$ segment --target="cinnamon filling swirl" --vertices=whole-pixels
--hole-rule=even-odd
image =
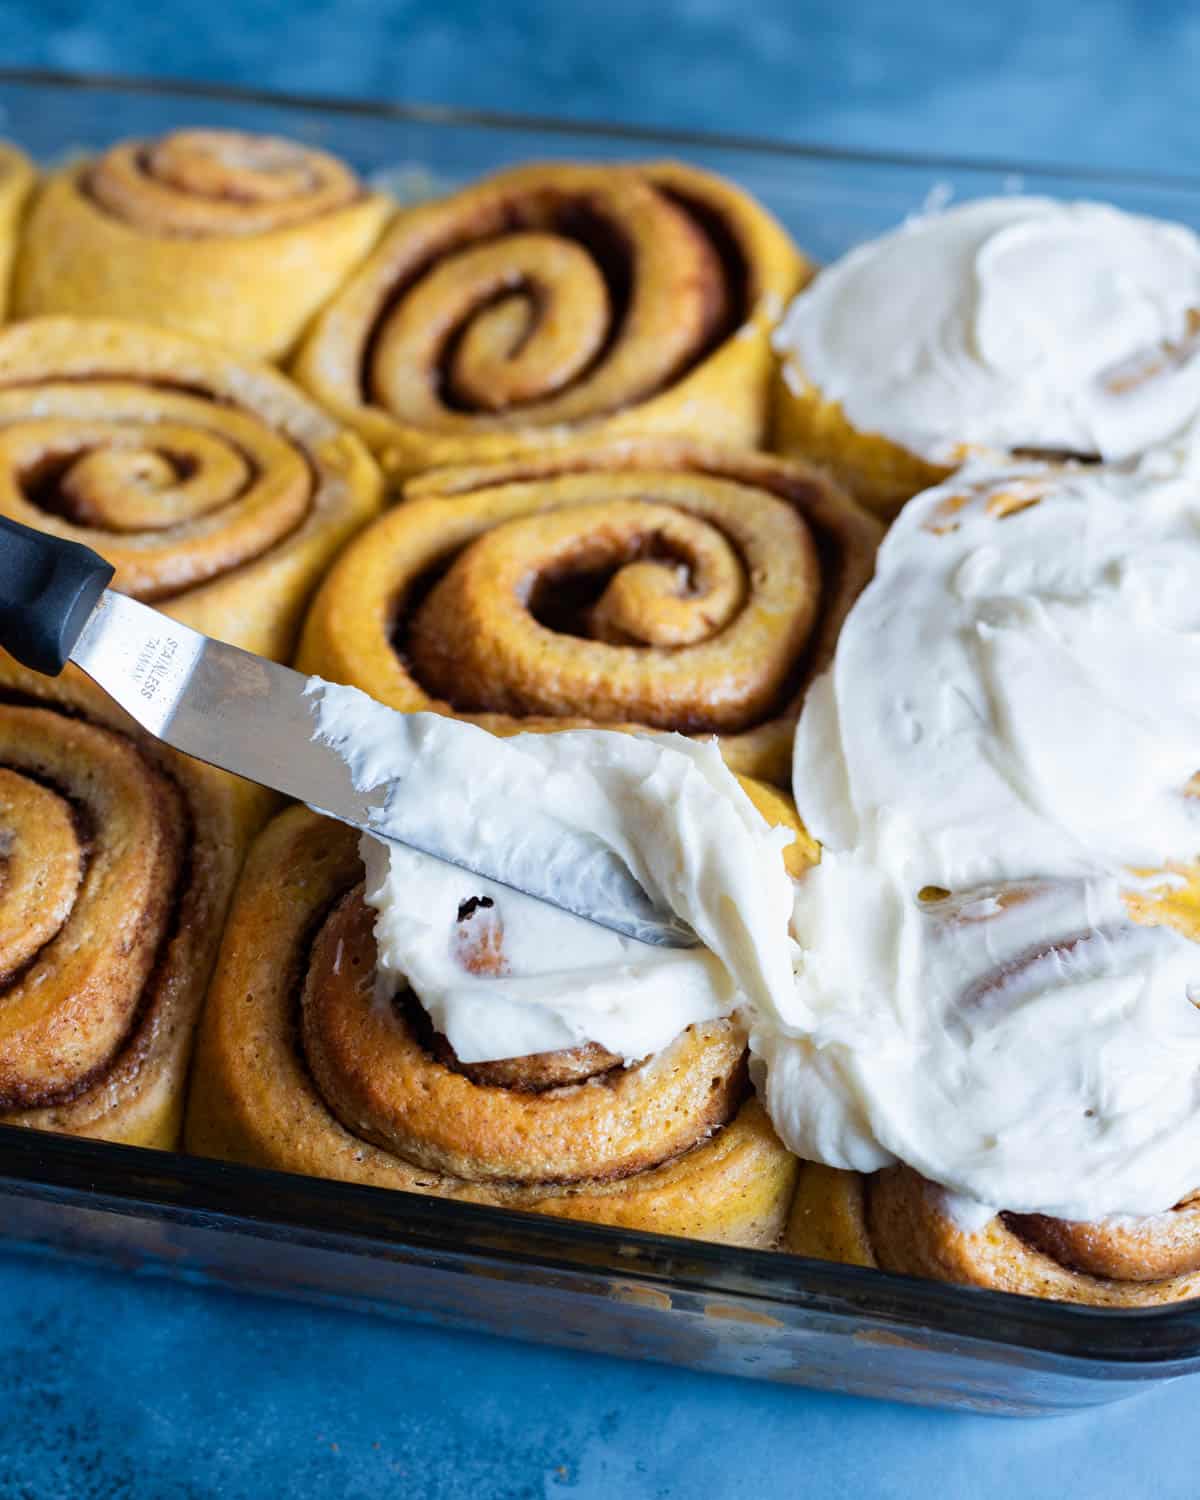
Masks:
[[[726,1020],[693,1027],[660,1055],[626,1068],[602,1049],[577,1049],[487,1065],[485,1074],[445,1060],[448,1044],[431,1037],[428,1023],[410,1024],[407,1007],[382,1002],[375,996],[372,916],[358,887],[338,903],[314,939],[304,985],[301,1029],[306,1060],[329,1107],[352,1132],[422,1167],[476,1181],[559,1183],[614,1180],[656,1166],[698,1143],[730,1119],[745,1093],[744,1037]]]
[[[329,555],[378,507],[379,477],[361,446],[277,375],[163,331],[92,320],[45,319],[17,325],[0,334],[0,514],[91,547],[113,564],[115,589],[162,606],[187,623],[269,656],[287,650],[308,590]]]
[[[565,163],[525,167],[498,174],[446,199],[406,212],[320,319],[301,352],[297,366],[302,382],[367,436],[389,470],[401,474],[444,463],[559,447],[580,435],[640,431],[681,432],[755,444],[764,434],[769,373],[768,328],[809,269],[766,213],[728,182],[677,164],[601,167]]]
[[[148,233],[180,235],[252,235],[300,223],[352,203],[363,191],[351,169],[329,153],[279,137],[213,128],[175,131],[156,140],[123,142],[107,150],[86,173],[83,186],[93,201],[115,217]]]
[[[495,732],[593,725],[633,726],[722,735],[726,757],[737,770],[783,779],[798,705],[807,682],[829,659],[838,627],[873,567],[876,527],[815,472],[773,460],[690,444],[647,440],[580,449],[576,455],[445,472],[410,484],[407,499],[350,549],[324,583],[306,625],[298,663],[310,673],[354,685],[401,711],[427,709],[472,719]]]
[[[178,791],[124,739],[108,730],[41,709],[0,705],[0,832],[5,852],[0,922],[6,935],[0,945],[0,1109],[13,1110],[64,1102],[86,1090],[105,1069],[129,1033],[170,927],[173,896],[183,870],[187,838],[186,816]]]

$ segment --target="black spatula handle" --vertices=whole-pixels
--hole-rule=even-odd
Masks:
[[[113,569],[102,557],[81,544],[40,532],[0,515],[0,646],[22,664],[45,675],[59,675],[98,598],[113,576]]]

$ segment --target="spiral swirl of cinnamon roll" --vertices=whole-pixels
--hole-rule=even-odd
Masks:
[[[120,142],[97,159],[56,173],[39,196],[30,219],[17,271],[16,304],[20,315],[114,316],[152,323],[203,338],[246,355],[278,359],[288,352],[313,316],[368,251],[391,212],[386,198],[366,193],[351,168],[324,151],[282,138],[220,129],[188,129],[153,140]]]
[[[52,683],[25,672],[0,653],[0,1119],[13,1123],[140,1144],[174,1146],[182,1116],[184,1079],[194,1028],[244,839],[263,801],[220,775],[125,730],[120,711],[72,669]]]
[[[720,734],[729,764],[749,774],[785,780],[796,713],[806,682],[828,662],[841,621],[871,572],[878,527],[814,470],[757,456],[663,439],[594,445],[569,455],[442,472],[408,484],[405,501],[349,548],[323,584],[305,624],[299,659],[302,670],[357,686],[402,712],[429,709],[472,719],[496,733],[604,724]]]
[[[167,333],[102,321],[47,319],[14,326],[0,335],[0,514],[92,547],[115,565],[114,588],[156,604],[187,624],[266,655],[287,655],[309,590],[326,562],[347,537],[379,508],[379,476],[362,446],[275,374]]]
[[[681,164],[639,166],[534,165],[503,172],[442,201],[407,211],[317,323],[298,356],[297,375],[324,404],[362,432],[390,474],[540,451],[584,437],[641,432],[688,434],[753,446],[763,440],[770,393],[769,329],[809,269],[777,224],[752,200],[724,180]]]
[[[659,1053],[630,1065],[592,1042],[560,1052],[467,1066],[461,1063],[410,992],[384,997],[377,993],[373,917],[362,900],[362,871],[353,834],[302,809],[292,809],[271,823],[251,852],[225,935],[199,1041],[187,1129],[189,1146],[200,1153],[318,1175],[663,1232],[753,1244],[774,1243],[794,1184],[795,1162],[778,1141],[748,1086],[744,1035],[732,1020],[693,1025]],[[455,944],[462,963],[477,975],[502,971],[503,941],[482,910],[461,910]],[[763,812],[794,821],[794,812],[781,794],[754,789]]]
[[[1200,1196],[1188,1200],[1166,1213],[1143,1218],[1074,1222],[1033,1215],[999,1214],[981,1225],[962,1217],[942,1189],[905,1166],[891,1168],[868,1178],[805,1162],[802,1167],[784,1243],[794,1253],[1026,1295],[1105,1307],[1148,1307],[1200,1296]]]

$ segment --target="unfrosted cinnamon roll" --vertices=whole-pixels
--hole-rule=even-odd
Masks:
[[[37,199],[24,238],[17,271],[15,303],[19,315],[113,316],[152,323],[213,342],[243,355],[279,359],[292,347],[309,321],[368,251],[391,212],[385,197],[367,193],[347,165],[322,150],[276,137],[220,129],[187,129],[152,140],[121,142],[94,160],[70,166],[52,176]]]
[[[795,1162],[779,1143],[748,1086],[743,1032],[730,1018],[694,1024],[656,1054],[630,1065],[595,1043],[497,1062],[463,1064],[409,991],[393,996],[378,993],[373,919],[362,898],[362,869],[354,834],[295,808],[272,822],[252,850],[231,915],[208,1002],[195,1067],[187,1135],[191,1150],[293,1171],[668,1233],[763,1246],[777,1240],[794,1182]],[[503,972],[505,943],[486,902],[461,906],[453,938],[464,968],[476,976]],[[766,816],[794,824],[794,810],[781,794],[754,786],[750,792]],[[810,855],[804,842],[788,852],[800,864]]]
[[[435,473],[408,483],[404,504],[389,513],[346,552],[322,586],[305,625],[299,658],[302,670],[356,686],[400,711],[430,709],[471,719],[498,733],[606,724],[719,734],[726,759],[736,770],[777,780],[786,779],[793,726],[805,685],[829,660],[841,621],[871,572],[879,529],[817,471],[760,456],[675,440],[641,439],[580,448],[573,453]]]
[[[170,752],[131,729],[118,708],[72,668],[54,681],[26,672],[0,652],[0,982],[0,1119],[8,1123],[145,1145],[173,1147],[182,1121],[184,1084],[193,1033],[244,843],[263,806],[262,798],[217,772]]]
[[[311,586],[343,542],[380,508],[380,477],[363,446],[279,375],[265,366],[246,364],[190,339],[133,324],[55,317],[18,324],[0,333],[0,514],[92,547],[116,567],[113,586],[209,634],[272,657],[287,656]]]
[[[808,275],[808,266],[767,212],[730,183],[682,163],[599,166],[561,163],[520,167],[492,176],[453,196],[404,212],[370,258],[318,320],[296,360],[297,376],[323,403],[363,434],[389,473],[402,476],[430,467],[547,451],[579,439],[631,433],[676,433],[756,446],[765,436],[771,362],[768,337],[785,301]]]

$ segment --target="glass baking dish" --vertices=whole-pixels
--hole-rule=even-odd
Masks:
[[[102,1261],[129,1270],[358,1307],[428,1322],[789,1383],[995,1413],[1050,1413],[1115,1400],[1158,1380],[1200,1370],[1200,1302],[1148,1312],[1082,1309],[774,1254],[592,1226],[0,1126],[0,1239],[14,1248]],[[1105,198],[1125,208],[1200,224],[1200,178],[1039,168],[878,154],[344,101],[318,101],[203,86],[0,71],[0,128],[45,162],[123,137],[200,123],[274,131],[326,147],[409,193],[424,193],[529,157],[628,159],[677,154],[733,177],[767,203],[814,256],[825,260],[932,201],[1016,191]]]

